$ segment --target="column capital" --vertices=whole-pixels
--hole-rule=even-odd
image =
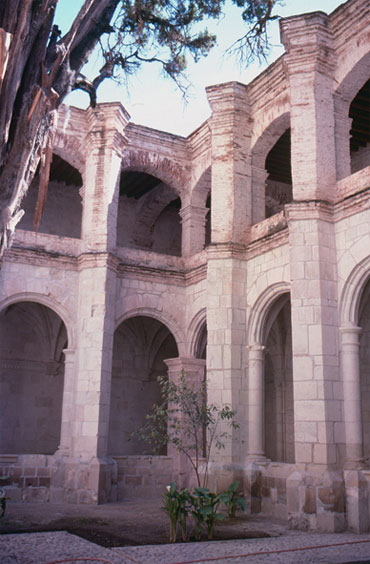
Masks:
[[[210,209],[203,206],[197,206],[189,204],[180,209],[179,213],[182,219],[182,223],[189,220],[196,220],[199,222],[205,222],[206,215]]]
[[[341,335],[342,346],[347,347],[354,347],[358,348],[360,343],[360,336],[362,329],[354,324],[347,324],[349,325],[344,325],[339,328],[339,331]]]
[[[67,348],[62,351],[65,357],[65,361],[68,362],[69,362],[73,361],[75,356],[76,351],[75,349],[71,349]]]
[[[323,12],[318,11],[311,13],[282,19],[280,22],[280,28],[281,40],[287,52],[284,58],[284,65],[288,74],[317,71],[326,74],[332,74],[335,67],[332,33],[329,16]]]
[[[206,364],[206,359],[200,359],[190,356],[183,356],[169,359],[165,359],[164,361],[168,368],[172,372],[181,372],[182,369],[186,372],[190,372],[192,368],[193,369],[199,370],[199,368],[205,368]]]

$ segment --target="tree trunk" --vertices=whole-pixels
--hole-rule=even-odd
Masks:
[[[50,164],[55,116],[59,106],[75,84],[77,76],[103,33],[109,30],[109,24],[119,0],[86,0],[66,36],[59,40],[57,29],[52,27],[57,0],[14,0],[0,4],[0,139],[4,140],[0,148],[0,258],[11,243],[15,227],[24,213],[20,208],[21,202],[29,187],[41,157],[41,170]],[[41,171],[42,187],[45,195],[45,175]]]

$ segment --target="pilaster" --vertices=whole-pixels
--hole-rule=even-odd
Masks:
[[[244,242],[246,238],[246,225],[251,225],[251,179],[250,160],[251,126],[250,106],[247,95],[246,86],[235,82],[224,84],[206,88],[208,100],[212,109],[212,116],[208,122],[211,130],[212,142],[212,205],[211,216],[212,234],[211,239],[213,243],[236,242]]]

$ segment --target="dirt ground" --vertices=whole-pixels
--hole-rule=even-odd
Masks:
[[[0,521],[0,533],[17,533],[65,530],[105,547],[122,546],[132,546],[150,544],[160,544],[168,542],[168,516],[161,507],[161,500],[142,500],[107,504],[98,506],[39,503],[8,503],[6,514]],[[217,523],[215,534],[215,540],[224,540],[278,536],[287,532],[287,527],[285,523],[260,517],[251,517],[241,513],[234,519]]]

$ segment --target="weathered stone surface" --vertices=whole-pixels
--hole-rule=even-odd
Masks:
[[[370,457],[370,201],[369,86],[369,6],[367,0],[351,0],[329,15],[318,12],[281,20],[281,31],[286,53],[247,86],[233,82],[207,88],[213,116],[187,138],[133,124],[119,103],[105,103],[87,111],[65,107],[60,110],[48,200],[39,233],[30,231],[37,181],[24,201],[25,215],[0,271],[0,474],[12,499],[84,503],[99,503],[137,497],[158,497],[173,479],[185,487],[195,484],[190,463],[169,448],[155,454],[135,434],[153,404],[161,398],[157,378],[170,368],[170,378],[183,369],[199,382],[206,368],[208,401],[228,405],[237,412],[235,429],[221,422],[225,448],[212,450],[208,486],[222,490],[237,478],[246,496],[248,511],[284,516],[293,528],[335,531],[345,527],[364,532],[369,530],[369,476],[365,466]]]

